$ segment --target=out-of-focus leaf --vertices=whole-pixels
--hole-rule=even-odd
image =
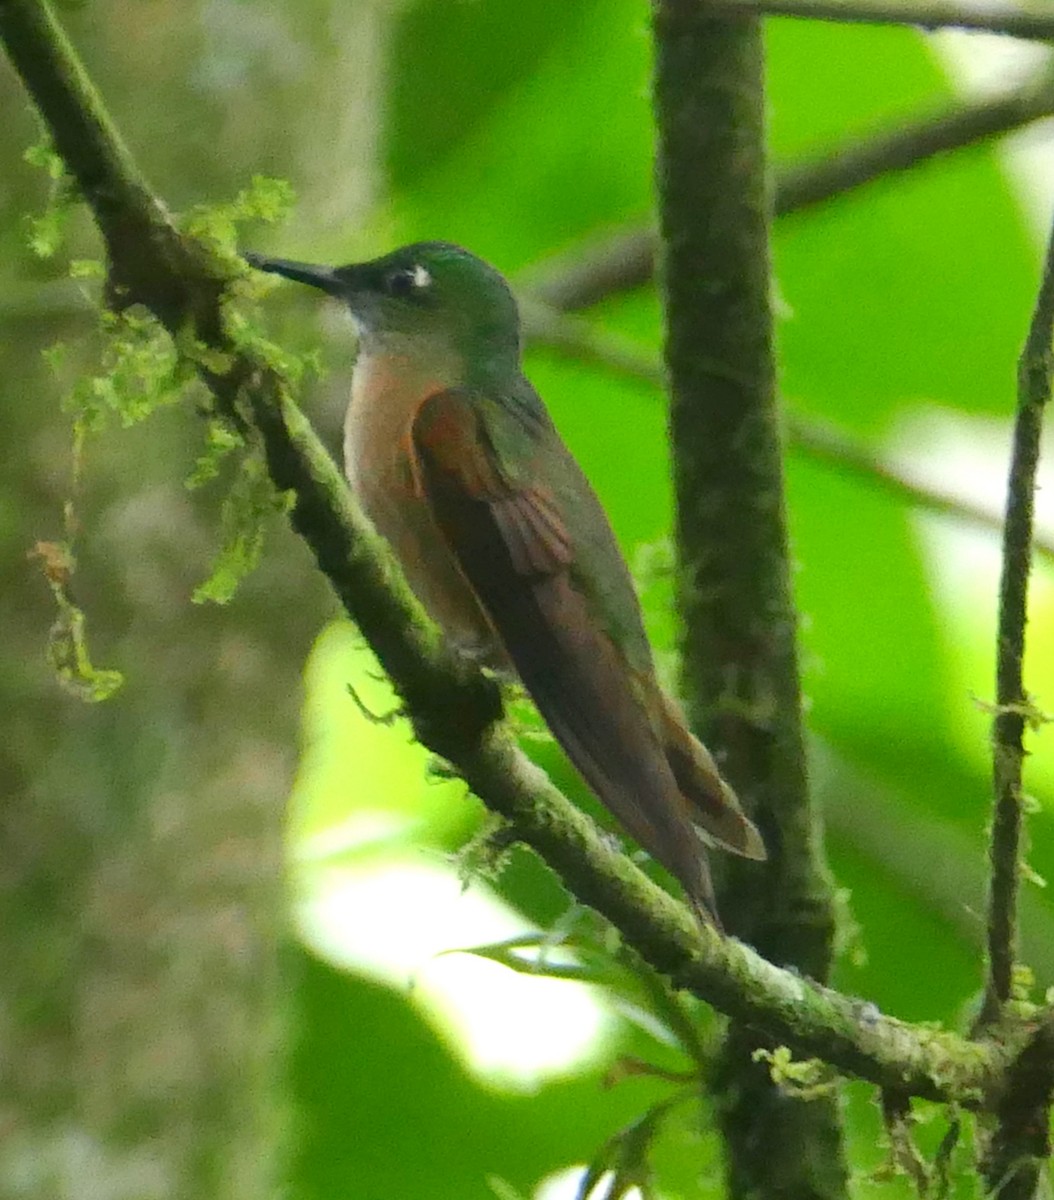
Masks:
[[[464,41],[450,61],[429,63],[430,88],[468,99],[468,117],[446,118],[440,144],[450,149],[432,171],[413,171],[396,197],[392,238],[407,241],[422,237],[441,237],[465,244],[508,271],[594,227],[647,211],[651,195],[651,134],[648,96],[649,42],[643,34],[641,9],[633,0],[592,0],[586,5],[565,6],[566,14],[551,25],[554,38],[526,75],[511,71],[515,86],[497,92],[500,102],[488,106],[483,114],[461,82],[461,58],[478,54],[490,64],[509,59],[506,31],[496,25],[497,43],[488,43],[485,26],[478,32],[482,40]],[[412,162],[414,134],[433,120],[420,95],[412,108],[406,94],[393,133],[404,160]],[[503,5],[506,21],[513,6]]]
[[[494,1200],[487,1178],[495,1175],[526,1196],[532,1195],[539,1180],[571,1164],[587,1161],[614,1130],[626,1125],[669,1094],[669,1083],[643,1076],[606,1091],[602,1086],[602,1070],[548,1083],[532,1096],[480,1088],[419,1017],[407,999],[388,989],[340,972],[300,950],[291,950],[289,967],[296,982],[297,1036],[294,1066],[295,1096],[303,1134],[297,1152],[296,1178],[303,1200],[329,1200],[339,1195],[429,1197],[438,1200]],[[638,1043],[628,1038],[615,1052],[633,1053]]]
[[[450,951],[481,956],[525,975],[577,981],[599,986],[621,1016],[662,1045],[676,1046],[699,1067],[706,1065],[698,1005],[691,1005],[636,954],[586,927],[572,932],[559,929],[546,933],[527,934],[484,945]]]
[[[621,1200],[631,1188],[638,1187],[646,1197],[650,1192],[651,1169],[649,1163],[650,1150],[662,1123],[673,1108],[690,1098],[691,1093],[680,1092],[653,1106],[639,1118],[613,1136],[601,1149],[591,1162],[583,1177],[576,1200],[590,1200],[601,1183],[607,1183],[602,1200]]]
[[[568,953],[566,941],[554,942],[543,933],[513,937],[496,943],[454,949],[447,952],[469,954],[488,959],[521,974],[603,985],[613,982],[617,974],[610,956],[598,956],[591,962],[575,961],[580,955]],[[536,950],[537,954],[529,956],[517,952],[529,949]]]
[[[418,0],[399,24],[391,51],[392,73],[387,156],[393,189],[411,191],[459,147],[517,88],[528,84],[548,55],[574,31],[594,27],[598,15],[596,3],[569,5],[562,0],[535,0],[530,4],[510,4],[505,0],[475,0],[471,3],[452,3],[448,0]]]

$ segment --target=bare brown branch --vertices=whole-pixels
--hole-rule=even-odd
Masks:
[[[996,714],[993,724],[993,758],[994,810],[990,848],[991,878],[988,923],[989,968],[984,1017],[993,1021],[1010,996],[1017,941],[1017,904],[1020,870],[1024,734],[1034,710],[1023,677],[1029,582],[1034,540],[1034,505],[1043,415],[1053,387],[1052,338],[1054,334],[1054,233],[1052,229],[1036,304],[1018,367],[1018,391],[1005,520],[996,651]]]
[[[903,24],[931,30],[944,27],[979,30],[1021,38],[1043,40],[1054,38],[1054,15],[1048,5],[1029,3],[1006,4],[996,0],[974,0],[970,3],[960,3],[955,0],[705,0],[711,11],[721,11],[728,15],[776,15],[845,23],[880,24]]]

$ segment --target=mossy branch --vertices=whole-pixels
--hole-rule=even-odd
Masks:
[[[833,958],[835,923],[832,886],[823,856],[819,817],[807,784],[776,383],[769,239],[771,212],[766,174],[762,35],[758,21],[723,21],[692,0],[660,0],[654,5],[657,166],[661,239],[660,287],[665,309],[665,354],[670,396],[669,422],[676,503],[677,582],[683,686],[690,713],[705,742],[720,750],[722,770],[760,828],[770,854],[765,865],[730,859],[715,865],[719,904],[727,926],[774,961],[825,981]],[[715,1076],[716,1100],[725,1141],[728,1192],[732,1197],[789,1194],[835,1200],[848,1194],[848,1176],[837,1097],[788,1100],[756,1053],[774,1046],[740,1023],[730,1028]]]

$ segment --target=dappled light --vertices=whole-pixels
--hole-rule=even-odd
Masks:
[[[339,967],[364,973],[408,994],[412,1002],[474,1075],[494,1087],[533,1090],[547,1078],[583,1069],[603,1055],[612,1018],[602,996],[580,983],[522,975],[473,955],[470,949],[524,932],[524,921],[482,882],[464,883],[452,864],[430,863],[421,856],[385,861],[384,857],[358,867],[315,870],[300,883],[304,897],[298,905],[298,923],[307,944]]]

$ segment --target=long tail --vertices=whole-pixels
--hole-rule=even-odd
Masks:
[[[689,802],[691,819],[706,839],[733,853],[752,860],[763,861],[768,857],[765,845],[756,827],[744,813],[732,788],[723,780],[709,751],[693,736],[679,707],[669,696],[660,692],[662,741],[665,753],[675,779],[685,799]]]

